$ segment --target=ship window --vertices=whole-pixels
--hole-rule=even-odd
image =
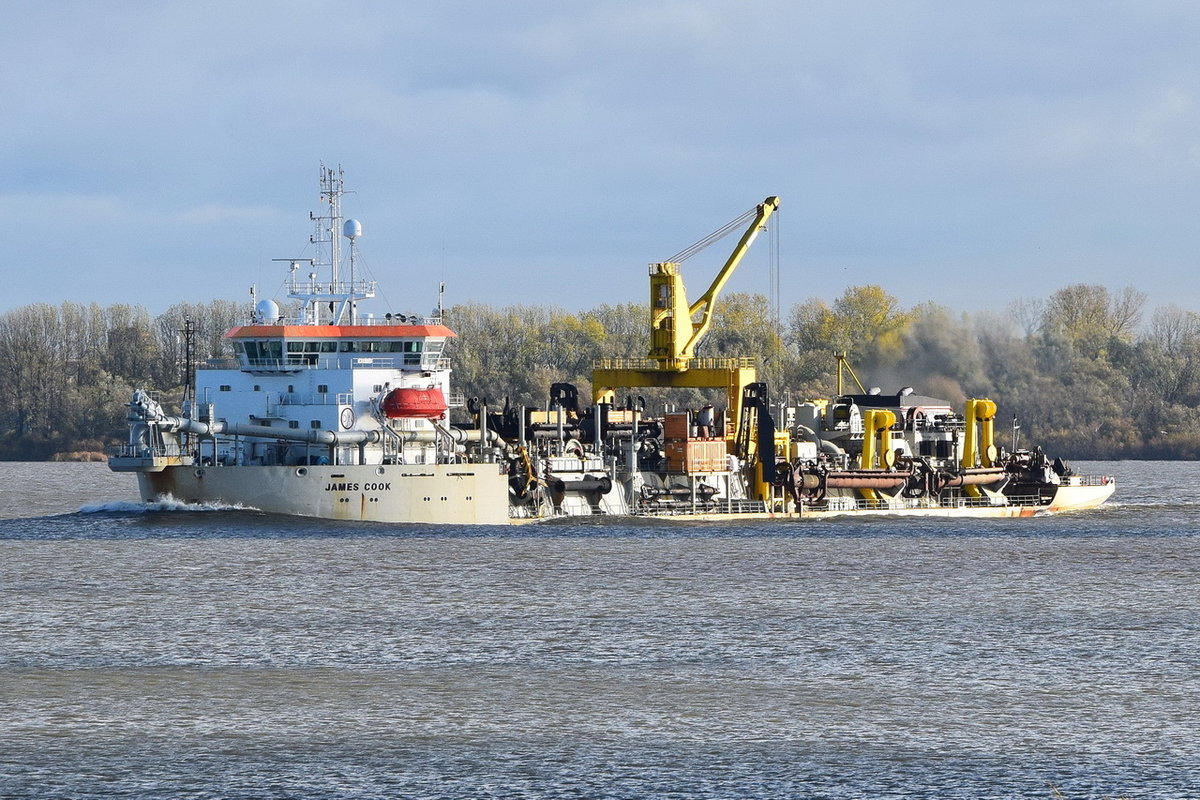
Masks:
[[[245,352],[245,347],[244,343],[236,340],[233,344],[234,353],[238,355],[243,355]]]
[[[290,428],[294,429],[299,428],[299,421],[297,420],[290,420],[289,423],[289,428]]]
[[[309,341],[304,343],[304,352],[309,353],[314,353],[320,351],[320,342],[313,341]]]
[[[223,392],[227,392],[231,391],[231,385],[220,385],[219,387],[219,391]]]
[[[317,392],[320,394],[328,394],[329,390],[328,385],[324,384],[319,384],[317,387]]]
[[[254,385],[253,387],[253,391],[255,392],[259,392],[260,390],[260,385]]]
[[[358,352],[358,344],[359,343],[355,342],[344,341],[340,343],[340,352]]]
[[[381,343],[378,341],[365,341],[361,343],[360,348],[362,352],[381,352]]]
[[[294,385],[288,385],[288,393],[293,393],[295,392]]]
[[[418,353],[422,351],[422,341],[407,341],[403,343],[404,345],[404,352],[409,353]]]
[[[304,343],[300,342],[293,341],[289,341],[287,344],[287,351],[290,353],[296,353],[303,352]]]
[[[267,341],[262,343],[264,357],[275,360],[282,360],[282,342],[278,340]]]
[[[427,340],[425,344],[425,352],[435,354],[440,353],[443,349],[445,342],[441,341]]]
[[[331,353],[337,351],[337,341],[322,341],[320,344],[320,352]]]
[[[419,353],[406,353],[404,356],[404,363],[407,365],[419,365],[421,357]]]
[[[398,341],[383,342],[383,352],[402,352],[403,342]]]
[[[315,419],[310,421],[310,427],[314,429],[319,429],[322,427],[322,423],[320,419]]]

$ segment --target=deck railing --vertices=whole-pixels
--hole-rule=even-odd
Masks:
[[[593,369],[650,371],[663,368],[660,360],[652,358],[602,358],[593,361]],[[755,368],[757,361],[752,357],[741,357],[737,358],[698,358],[688,359],[688,369],[711,369],[722,370]]]
[[[141,444],[125,444],[110,446],[107,451],[107,457],[112,458],[177,458],[190,454],[177,445],[167,446],[152,446]]]
[[[401,354],[397,356],[384,356],[353,354],[342,354],[318,357],[310,362],[303,359],[304,355],[317,354],[295,354],[291,357],[280,359],[249,359],[246,365],[236,358],[213,358],[197,366],[202,370],[225,369],[239,369],[252,372],[291,372],[322,369],[365,368],[427,370],[443,370],[450,368],[449,358],[426,358],[410,361]]]

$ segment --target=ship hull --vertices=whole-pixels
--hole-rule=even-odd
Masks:
[[[477,464],[312,466],[214,466],[168,467],[160,471],[138,473],[141,497],[149,503],[166,495],[187,503],[214,503],[243,506],[266,512],[342,520],[400,523],[497,524],[509,522],[507,480],[497,464]]]
[[[614,516],[640,516],[702,522],[745,520],[798,520],[861,516],[961,518],[1015,518],[1094,509],[1106,502],[1116,488],[1114,483],[1069,484],[1056,487],[1053,496],[1035,504],[1016,502],[996,505],[964,501],[949,506],[922,501],[866,501],[846,495],[822,507],[781,510],[747,510],[744,504],[726,507],[625,510],[612,513],[610,502],[592,507],[587,502],[564,503],[544,516],[510,512],[508,481],[497,464],[454,464],[448,465],[280,466],[179,466],[138,474],[142,499],[150,503],[166,496],[188,503],[213,503],[247,507],[265,512],[331,519],[391,523],[447,524],[518,524],[540,519],[599,514]]]
[[[1115,485],[1059,486],[1048,502],[1035,504],[1016,502],[1000,505],[973,504],[945,505],[888,506],[885,502],[874,507],[834,508],[806,511],[792,516],[815,518],[874,514],[894,516],[910,516],[956,518],[1003,518],[1028,517],[1088,510],[1098,508],[1111,497],[1115,489]]]
[[[668,511],[648,512],[647,516],[663,517],[685,521],[759,520],[770,519],[811,520],[866,516],[951,518],[1007,518],[1030,517],[1090,510],[1101,507],[1115,491],[1115,483],[1059,486],[1052,497],[1040,503],[1010,502],[997,505],[963,500],[959,503],[939,504],[927,501],[867,501],[848,496],[821,506],[796,508],[790,504],[788,510],[772,511],[727,512],[718,508],[707,511],[680,510],[674,513]]]

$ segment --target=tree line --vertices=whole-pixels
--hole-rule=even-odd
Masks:
[[[784,319],[773,319],[767,297],[735,292],[717,299],[712,328],[696,352],[701,357],[753,356],[776,401],[831,396],[836,381],[836,354],[844,353],[863,382],[891,394],[903,386],[959,404],[968,397],[991,397],[1001,406],[998,432],[1006,430],[1011,415],[1024,443],[1035,442],[1052,452],[1075,458],[1195,458],[1200,452],[1200,427],[1193,421],[1200,404],[1200,314],[1170,305],[1146,314],[1146,297],[1131,287],[1113,292],[1102,286],[1079,284],[1058,290],[1045,299],[1021,299],[1002,310],[960,314],[932,302],[906,308],[878,285],[851,287],[831,303],[817,298],[794,306]],[[195,331],[194,356],[199,362],[233,355],[222,334],[248,316],[245,304],[217,299],[205,304],[178,304],[156,316],[136,305],[35,304],[0,313],[0,459],[41,460],[65,453],[97,453],[126,437],[125,406],[134,387],[157,390],[169,406],[179,404],[185,375],[184,321],[190,319]],[[646,356],[649,336],[648,309],[640,304],[601,305],[578,313],[554,307],[468,303],[448,307],[445,321],[459,335],[448,345],[456,389],[494,404],[545,406],[550,382],[574,382],[587,397],[595,358]],[[702,390],[638,391],[651,404],[695,405],[720,398]]]

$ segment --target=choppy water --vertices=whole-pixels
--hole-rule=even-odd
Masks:
[[[96,464],[0,465],[0,796],[39,798],[1052,798],[1179,798],[1200,796],[1200,497],[1198,464],[1118,463],[1075,466],[1118,475],[1117,502],[1098,513],[1022,520],[868,520],[722,525],[569,522],[517,528],[382,526],[291,519],[242,510],[147,509],[134,501],[132,480]]]

